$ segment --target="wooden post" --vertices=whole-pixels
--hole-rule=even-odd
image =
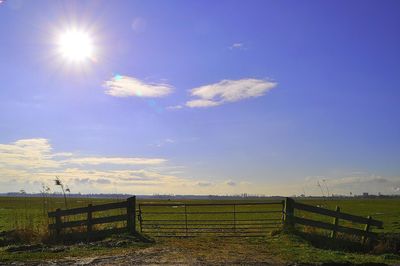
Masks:
[[[139,203],[139,210],[138,217],[140,228],[140,232],[143,232],[143,228],[141,227],[143,227],[142,222],[143,222],[142,218],[143,220],[142,215],[141,206]]]
[[[334,219],[333,225],[334,223],[334,228],[331,233],[330,237],[334,239],[336,236],[337,231],[337,227],[339,223],[339,218],[337,215]],[[339,215],[340,211],[340,207],[338,206],[336,206],[336,211]]]
[[[294,225],[293,216],[294,218],[294,205],[293,207],[294,200],[290,198],[287,197],[285,200],[284,211],[284,223],[285,227],[290,228],[292,228]]]
[[[91,234],[92,230],[92,204],[90,204],[88,205],[87,218],[87,239],[89,242]]]
[[[61,210],[62,209],[58,208],[56,210],[55,223],[56,221],[56,236],[58,239],[61,233],[62,226],[61,215]]]
[[[372,217],[370,216],[366,217],[368,218],[368,221],[364,228],[365,233],[366,232],[369,232],[370,228],[370,222],[372,219]],[[363,236],[362,239],[362,244],[364,245],[366,243],[367,237],[368,236]]]
[[[134,196],[127,199],[127,229],[129,233],[134,234],[136,233],[136,196]]]
[[[282,212],[281,223],[284,224],[285,220],[285,200],[282,200],[281,205],[282,203]]]

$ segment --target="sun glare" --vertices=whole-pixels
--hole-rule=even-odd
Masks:
[[[85,32],[77,30],[70,30],[60,35],[58,42],[59,51],[62,56],[66,59],[70,61],[77,62],[81,62],[85,60],[93,58],[93,50],[94,50],[92,41],[89,34]]]

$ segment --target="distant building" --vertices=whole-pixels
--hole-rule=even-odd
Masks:
[[[364,197],[368,197],[369,195],[369,193],[367,192],[365,192],[361,195]]]

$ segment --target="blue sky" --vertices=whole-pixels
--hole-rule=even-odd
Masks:
[[[37,192],[43,183],[49,185],[56,174],[75,192],[113,192],[139,194],[165,193],[186,194],[231,194],[242,193],[276,195],[321,194],[318,181],[328,185],[331,192],[345,194],[362,192],[400,194],[400,66],[399,1],[36,1],[10,0],[0,3],[0,192],[24,190]],[[94,52],[90,59],[79,62],[70,62],[58,54],[57,37],[71,29],[86,32],[92,40]]]

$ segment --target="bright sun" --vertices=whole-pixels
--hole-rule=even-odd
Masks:
[[[94,50],[92,41],[88,33],[82,31],[76,30],[70,30],[60,35],[58,42],[58,46],[60,54],[66,59],[70,61],[77,62],[81,62],[88,59],[93,59],[93,50]]]

